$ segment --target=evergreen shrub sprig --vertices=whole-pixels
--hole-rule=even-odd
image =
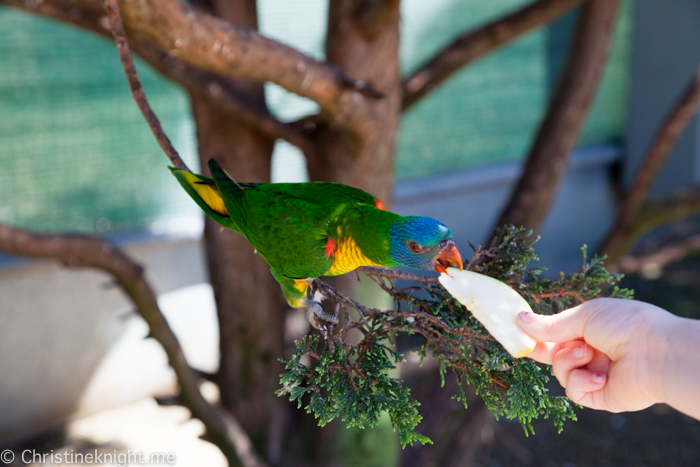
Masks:
[[[414,442],[429,443],[430,439],[414,431],[422,418],[417,409],[419,403],[413,399],[401,380],[390,375],[404,357],[390,345],[399,332],[422,335],[422,345],[414,350],[420,357],[436,359],[443,381],[450,371],[459,383],[455,398],[467,405],[463,384],[471,384],[496,417],[518,418],[526,433],[533,432],[531,421],[538,417],[551,418],[560,432],[566,419],[576,420],[569,398],[550,396],[545,386],[550,372],[528,358],[514,359],[485,330],[478,321],[433,278],[416,276],[398,271],[363,267],[363,272],[395,299],[396,310],[383,310],[365,307],[320,281],[315,281],[315,287],[335,304],[336,311],[344,313],[346,323],[335,332],[330,327],[324,330],[324,340],[318,335],[307,336],[296,342],[296,351],[290,359],[282,359],[287,370],[281,375],[280,395],[285,394],[315,415],[321,426],[338,417],[350,427],[376,426],[381,412],[387,412],[394,428],[398,430],[402,447]],[[536,241],[528,230],[511,226],[499,230],[488,248],[472,248],[475,254],[465,265],[465,269],[488,275],[509,284],[525,298],[537,314],[552,314],[599,296],[632,298],[631,291],[616,287],[622,275],[609,273],[602,265],[603,258],[595,256],[589,260],[583,247],[583,263],[580,271],[561,275],[555,280],[541,277],[542,269],[528,269],[529,263],[537,258],[533,247]],[[348,339],[350,331],[359,332],[359,339]]]

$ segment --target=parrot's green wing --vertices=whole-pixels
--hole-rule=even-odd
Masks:
[[[186,191],[207,215],[223,226],[243,234],[262,256],[279,274],[292,278],[318,277],[328,272],[333,262],[333,257],[328,254],[328,242],[331,237],[328,227],[350,207],[362,205],[384,208],[377,198],[361,190],[341,184],[328,182],[259,184],[255,183],[240,183],[233,180],[213,159],[209,164],[214,179],[171,167],[171,171]]]
[[[333,213],[325,205],[312,202],[306,197],[296,196],[287,189],[297,184],[259,184],[237,183],[212,159],[209,164],[214,180],[232,221],[258,252],[279,275],[294,279],[298,279],[321,276],[330,269],[333,259],[326,249],[329,240],[328,225],[328,217]],[[304,184],[308,187],[314,184]]]
[[[169,167],[173,174],[181,185],[185,190],[207,215],[223,226],[231,229],[240,232],[236,225],[232,220],[227,211],[223,200],[214,181],[209,178],[194,174],[188,171]]]

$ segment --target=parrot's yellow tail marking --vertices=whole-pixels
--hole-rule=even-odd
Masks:
[[[202,181],[197,175],[187,172],[186,171],[183,175],[189,184],[209,207],[214,211],[223,216],[229,216],[224,204],[223,200],[218,190],[215,185],[204,183]]]

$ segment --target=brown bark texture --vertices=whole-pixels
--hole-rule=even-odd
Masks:
[[[537,134],[518,183],[506,207],[499,217],[495,227],[512,224],[538,231],[546,219],[567,169],[568,159],[578,138],[599,83],[609,46],[619,2],[615,0],[589,0],[582,8],[568,59]]]
[[[126,26],[137,30],[161,49],[193,66],[214,72],[222,76],[243,77],[259,83],[273,82],[292,92],[315,101],[327,113],[340,116],[338,124],[360,131],[367,125],[366,119],[371,109],[365,95],[372,94],[371,90],[359,85],[339,68],[313,59],[292,48],[262,36],[250,28],[236,26],[239,22],[231,23],[209,15],[177,0],[121,0],[120,4]],[[226,12],[215,7],[217,14]]]
[[[388,207],[391,203],[391,192],[393,185],[393,158],[399,122],[401,90],[398,56],[399,36],[399,13],[398,2],[393,0],[370,1],[331,0],[329,6],[328,31],[326,41],[326,55],[329,62],[343,69],[348,75],[356,77],[367,85],[383,94],[383,98],[371,101],[371,111],[365,119],[360,132],[348,131],[344,126],[344,115],[338,114],[316,128],[311,136],[317,145],[317,154],[309,160],[309,173],[312,180],[335,181],[358,187],[379,197]]]
[[[205,228],[206,249],[210,276],[217,304],[220,332],[220,368],[216,379],[220,387],[222,402],[241,422],[261,452],[270,450],[269,429],[280,417],[285,403],[274,394],[278,387],[277,376],[283,368],[277,360],[283,350],[284,307],[279,286],[269,272],[269,267],[240,234],[224,229],[208,219]],[[193,98],[192,105],[197,128],[200,160],[204,168],[209,158],[216,158],[228,172],[243,181],[264,182],[269,181],[271,141],[239,121]]]
[[[243,351],[248,350],[256,357],[258,352],[248,346],[242,350],[240,343],[247,344],[258,336],[271,336],[274,344],[276,333],[239,333],[241,327],[245,328],[245,322],[231,318],[237,310],[227,294],[228,288],[222,279],[236,279],[241,255],[236,255],[231,263],[209,260],[210,272],[218,305],[221,351],[220,365],[229,371],[219,373],[225,376],[219,383],[224,406],[232,412],[242,413],[247,425],[244,429],[226,410],[220,411],[220,417],[216,418],[211,406],[204,401],[197,387],[193,385],[193,376],[180,352],[180,360],[171,360],[183,389],[181,396],[187,405],[192,407],[193,414],[201,414],[211,437],[224,453],[232,465],[263,466],[246,432],[258,434],[258,445],[273,445],[268,435],[272,433],[270,419],[274,419],[275,409],[281,413],[281,404],[252,404],[248,401],[267,402],[251,394],[268,379],[249,370],[256,367],[266,371],[270,362],[262,358],[258,367],[246,363]],[[200,147],[202,155],[226,151],[227,138],[243,141],[237,154],[243,153],[248,157],[243,160],[254,162],[244,166],[250,173],[270,171],[269,162],[273,140],[263,138],[254,130],[221,113],[218,108],[211,111],[207,103],[199,107],[195,101],[193,107],[195,120],[198,124],[198,136],[202,137]],[[117,0],[104,0],[111,28],[132,95],[162,149],[177,168],[189,170],[165,134],[157,117],[148,103],[136,70],[125,33]],[[221,10],[243,19],[248,18],[249,27],[256,27],[255,1],[226,4]],[[230,85],[258,100],[261,107],[265,108],[264,91],[260,84],[230,79]],[[229,245],[224,237],[212,237],[207,245],[211,257],[219,258]],[[177,348],[177,344],[166,324],[164,346],[173,345]],[[254,416],[241,410],[240,401],[246,409],[253,409]],[[152,332],[160,331],[164,323],[155,322],[159,327],[151,328]],[[269,304],[262,300],[263,311],[269,311]],[[276,296],[267,283],[268,296]],[[277,445],[281,444],[281,436],[277,437]],[[155,317],[162,317],[156,308]],[[282,452],[279,447],[273,452]],[[211,222],[207,233],[211,232]],[[271,324],[274,328],[274,315]],[[259,284],[264,289],[266,284]]]
[[[130,29],[127,37],[130,47],[144,60],[167,78],[180,85],[189,92],[232,115],[236,115],[243,121],[255,127],[272,138],[281,138],[296,146],[306,154],[313,152],[313,147],[301,129],[279,121],[264,108],[257,106],[244,95],[236,92],[229,85],[229,81],[215,73],[189,64],[167,53],[146,38],[136,30]],[[41,2],[24,2],[20,0],[0,0],[0,3],[74,25],[105,37],[111,37],[111,33],[103,20],[105,13],[101,3],[90,0],[69,3],[62,0],[48,0]]]

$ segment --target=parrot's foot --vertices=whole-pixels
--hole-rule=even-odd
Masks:
[[[303,305],[307,312],[307,319],[314,328],[322,330],[326,327],[318,319],[326,321],[335,325],[339,322],[337,315],[332,315],[324,311],[319,302],[306,298]]]

